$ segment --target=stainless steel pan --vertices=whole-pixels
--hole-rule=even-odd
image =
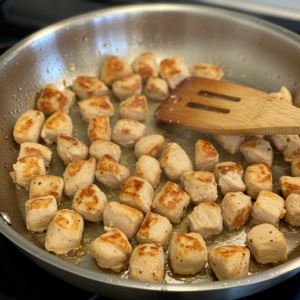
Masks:
[[[109,55],[117,55],[125,58],[130,62],[139,54],[145,51],[153,51],[157,56],[158,60],[177,55],[181,56],[190,67],[199,61],[212,62],[223,68],[226,75],[225,80],[249,86],[267,92],[278,91],[281,85],[287,86],[292,92],[295,104],[300,107],[299,85],[297,81],[300,73],[300,37],[277,26],[243,15],[227,11],[198,6],[154,4],[156,5],[137,5],[99,11],[69,19],[42,30],[23,41],[4,54],[0,59],[0,100],[1,106],[0,125],[1,152],[0,187],[0,211],[7,213],[13,225],[7,225],[4,220],[0,220],[0,230],[8,238],[27,256],[37,264],[63,280],[89,291],[112,298],[133,299],[142,297],[146,299],[171,297],[175,299],[195,299],[201,297],[209,297],[213,299],[236,298],[255,293],[272,286],[290,277],[299,271],[300,261],[300,251],[297,246],[300,234],[298,229],[286,229],[291,237],[289,244],[289,258],[287,262],[265,271],[236,280],[208,282],[189,284],[151,284],[133,281],[94,271],[90,268],[75,266],[46,252],[37,238],[26,230],[24,223],[24,214],[20,206],[23,192],[15,187],[9,175],[18,154],[18,147],[12,138],[12,129],[16,120],[22,112],[34,107],[37,95],[45,84],[54,83],[60,88],[70,85],[73,79],[79,74],[98,75],[102,63]],[[168,139],[179,138],[183,145],[191,137],[181,130],[151,121],[148,133],[161,130],[169,134]],[[273,175],[277,176],[281,172],[286,172],[288,166],[278,161]],[[78,132],[82,140],[87,139],[82,132]],[[78,111],[73,111],[74,116],[79,116]],[[126,164],[132,164],[129,158]],[[195,136],[200,134],[190,133]],[[275,183],[274,189],[278,189]]]

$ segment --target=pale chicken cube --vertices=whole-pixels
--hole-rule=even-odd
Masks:
[[[258,138],[267,140],[267,137],[266,135],[250,135],[243,137],[245,138],[245,142],[246,141],[250,140],[254,138]],[[270,143],[271,141],[268,140]]]
[[[121,155],[121,151],[120,147],[116,144],[112,142],[108,141],[101,140],[97,140],[93,142],[92,143],[89,150],[89,152],[91,157],[95,157],[97,161],[100,161],[102,157],[106,154],[108,154],[112,156],[117,162],[120,160]]]
[[[193,167],[191,162],[185,151],[176,143],[170,143],[166,148],[163,156],[160,162],[161,166],[164,170],[169,180],[179,180],[182,174],[186,171],[192,171]]]
[[[104,95],[100,96],[94,96],[78,102],[79,109],[83,119],[85,122],[89,122],[91,118],[102,116],[112,117],[114,114],[114,108],[108,96],[107,95]]]
[[[63,161],[66,165],[78,160],[84,160],[88,158],[89,151],[86,145],[82,142],[75,138],[65,134],[59,134],[57,140],[57,152],[59,156]]]
[[[20,150],[18,158],[19,159],[23,157],[32,156],[39,156],[43,158],[44,162],[46,167],[50,166],[50,164],[52,156],[52,151],[47,147],[37,143],[25,142],[20,145]]]
[[[154,54],[150,52],[145,52],[147,53],[143,53],[136,58],[132,64],[132,67],[135,73],[139,74],[142,78],[143,82],[147,81],[149,77],[153,76],[157,77],[158,75],[158,66],[156,62],[156,59]]]
[[[123,77],[115,81],[112,85],[112,91],[115,96],[121,101],[122,101],[128,98],[136,95],[140,95],[142,91],[142,79],[140,75],[136,74],[130,74],[128,75]]]
[[[150,212],[152,203],[154,196],[154,190],[152,186],[149,182],[144,179],[140,178],[141,177],[131,176],[127,181],[121,190],[119,198],[120,202],[127,205],[139,210],[145,214]]]
[[[81,100],[87,99],[88,98],[94,96],[106,95],[108,92],[108,87],[101,81],[98,78],[90,76],[79,76],[73,81],[72,88],[73,90],[80,99]]]
[[[63,210],[58,211],[54,218],[49,225],[47,231],[45,239],[45,247],[47,251],[56,253],[57,254],[65,254],[72,250],[76,250],[79,248],[81,240],[84,227],[84,222],[83,218],[79,214],[72,210],[63,209]]]
[[[144,218],[143,213],[129,206],[116,202],[111,202],[106,205],[104,210],[103,217],[103,222],[106,227],[116,228],[120,230],[125,234],[128,239],[132,239],[136,234]]]
[[[290,162],[291,162],[291,173],[293,177],[300,177],[300,153],[294,153],[289,156],[290,157],[285,158],[285,161]]]
[[[23,144],[21,143],[28,142],[37,143],[40,137],[41,132],[45,119],[45,117],[43,113],[39,111],[35,110],[28,110],[20,116],[16,123],[14,127],[13,134],[15,141],[19,144]]]
[[[205,242],[199,233],[175,233],[172,238],[170,243],[169,252],[170,266],[174,273],[182,275],[191,275],[199,272],[204,269],[206,264],[208,260],[207,255],[207,251]]]
[[[136,167],[134,175],[144,179],[148,181],[153,187],[154,188],[159,184],[161,176],[161,171],[159,162],[154,158],[150,156],[146,155],[142,155],[139,159],[136,165]]]
[[[89,123],[88,130],[88,135],[91,143],[96,140],[105,140],[110,141],[111,139],[111,131],[109,119],[107,116],[99,116],[97,117],[91,118]]]
[[[281,176],[279,180],[279,181],[283,195],[284,198],[286,198],[291,194],[293,193],[298,194],[300,195],[300,177]]]
[[[276,148],[282,153],[284,157],[288,157],[294,153],[299,152],[300,152],[300,139],[298,135],[271,135],[270,137]]]
[[[148,110],[147,101],[146,97],[143,95],[136,95],[126,99],[125,101],[121,102],[119,112],[122,119],[130,119],[138,121],[144,121],[146,118]]]
[[[220,206],[222,213],[223,221],[226,226],[231,229],[244,227],[243,226],[246,224],[250,217],[252,209],[251,197],[244,194],[240,192],[234,193],[227,193],[223,199]]]
[[[50,196],[41,197],[33,199],[28,200],[25,202],[26,218],[26,225],[27,229],[36,232],[41,232],[47,229],[50,223],[56,214],[57,212],[57,203],[54,197],[50,195]]]
[[[284,220],[288,223],[296,226],[300,226],[300,195],[292,193],[286,198],[285,205],[286,213],[284,217]]]
[[[133,252],[130,260],[129,271],[129,279],[141,281],[145,282],[162,283],[164,275],[164,252],[161,244],[157,243],[155,244],[141,244],[136,247]]]
[[[250,250],[252,255],[255,257],[256,261],[262,264],[275,263],[282,261],[287,259],[287,247],[285,239],[282,233],[278,230],[271,224],[263,224],[256,226],[249,231],[246,237],[247,245]]]
[[[273,151],[271,146],[269,142],[263,139],[259,138],[254,138],[244,142],[240,145],[240,150],[243,154],[248,163],[254,164],[256,163],[265,162],[270,168],[272,167],[273,157]]]
[[[96,159],[91,157],[88,161],[80,160],[74,162],[69,164],[66,169],[63,175],[64,183],[64,191],[67,196],[73,197],[78,190],[84,188],[88,185],[92,184],[94,182],[96,166]]]
[[[117,56],[113,56],[106,60],[101,70],[100,80],[104,82],[106,85],[111,86],[113,82],[125,76],[133,73],[131,66],[123,59]]]
[[[49,84],[44,87],[44,88],[40,97],[37,102],[37,108],[41,111],[47,114],[51,115],[58,111],[63,111],[61,112],[69,113],[70,107],[74,104],[75,100],[75,94],[74,92],[70,90],[66,90],[62,91],[58,90],[54,84]]]
[[[130,172],[128,168],[117,163],[117,162],[111,155],[107,154],[105,154],[100,160],[97,166],[96,172],[95,173],[97,180],[106,186],[112,188],[120,188],[123,186],[130,176]]]
[[[160,64],[160,74],[162,78],[166,80],[170,88],[173,89],[182,81],[191,75],[184,61],[178,57],[174,57],[172,58],[164,59]]]
[[[164,137],[161,135],[151,135],[143,137],[136,143],[134,151],[135,156],[139,159],[142,155],[147,155],[156,158],[159,156],[163,148],[164,142]]]
[[[169,94],[169,91],[168,84],[164,79],[155,77],[149,77],[149,78],[146,85],[145,90],[144,92],[147,97],[154,100],[161,101],[165,100]]]
[[[215,65],[201,62],[195,65],[191,73],[192,75],[193,76],[211,79],[216,80],[221,80],[224,75],[224,74],[223,70]]]
[[[34,176],[42,175],[46,175],[46,171],[44,161],[40,156],[30,156],[26,157],[23,157],[19,159],[18,159],[17,163],[13,165],[14,175],[13,175],[16,182],[18,184],[28,190],[32,180]]]
[[[289,90],[284,86],[282,86],[279,92],[271,93],[270,92],[270,96],[272,96],[276,98],[289,104],[293,104],[292,101],[292,96]]]
[[[30,196],[29,194],[30,199],[41,197],[48,196],[50,195],[55,197],[57,203],[60,203],[62,198],[63,190],[64,186],[64,182],[62,178],[57,176],[49,175],[43,175],[39,176],[34,176],[31,182],[30,187]]]
[[[215,165],[215,172],[214,172],[222,194],[225,195],[229,192],[243,192],[246,190],[246,186],[242,179],[243,173],[243,169],[240,165],[233,162],[223,162]]]
[[[159,214],[168,218],[171,223],[179,223],[184,216],[185,216],[186,210],[190,202],[190,196],[181,189],[173,182],[167,182],[164,186],[159,194],[157,194],[152,204],[153,209],[154,208],[155,212]]]
[[[188,217],[188,221],[189,227],[191,232],[195,232],[200,234],[204,238],[209,237],[213,235],[219,234],[223,229],[223,220],[220,206],[214,203],[210,202],[211,203],[201,203],[195,207],[193,211]]]
[[[223,148],[229,152],[229,153],[234,154],[240,151],[240,145],[244,142],[245,138],[244,136],[223,135],[217,134],[213,134],[214,137],[222,147]]]
[[[95,184],[91,184],[84,188],[77,191],[74,196],[72,203],[72,209],[81,215],[85,220],[93,222],[99,222],[103,220],[103,212],[107,203],[107,199],[105,195]]]
[[[224,246],[213,249],[209,251],[208,256],[208,261],[211,268],[219,280],[226,280],[243,277],[248,275],[248,271],[250,258],[250,251],[245,247],[232,245],[230,246]]]
[[[130,119],[120,119],[116,124],[113,130],[112,137],[113,140],[117,143],[125,147],[134,147],[137,142],[145,135],[145,132],[146,128],[144,124],[138,122],[138,121]]]
[[[181,181],[183,184],[185,190],[191,198],[191,203],[197,205],[201,203],[210,202],[215,202],[218,197],[217,186],[214,174],[210,172],[200,171],[196,172],[190,171],[185,171],[181,176]]]
[[[63,133],[67,135],[72,135],[73,127],[72,121],[70,117],[65,113],[58,111],[49,117],[46,121],[43,127],[41,132],[41,136],[44,140],[46,143],[51,144],[57,141],[58,136]]]
[[[254,164],[249,166],[246,170],[244,177],[244,181],[246,185],[246,192],[252,199],[256,199],[260,191],[264,190],[272,192],[272,173],[269,167],[264,163],[257,163],[259,164]]]
[[[89,251],[94,258],[96,259],[97,263],[100,267],[110,269],[116,272],[122,271],[129,263],[130,257],[132,251],[132,247],[127,238],[123,232],[116,228],[110,228],[105,226],[104,229],[106,233],[103,234],[92,242],[89,248]]]
[[[203,139],[201,139],[196,142],[195,149],[195,164],[196,170],[203,171],[213,171],[214,169],[215,164],[218,163],[219,159],[219,154],[211,143]]]
[[[145,217],[141,226],[137,234],[137,239],[138,243],[142,244],[151,243],[159,243],[165,248],[172,231],[172,226],[170,222],[167,218],[160,215],[149,212]]]

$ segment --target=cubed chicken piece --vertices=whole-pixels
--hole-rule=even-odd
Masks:
[[[219,154],[211,143],[203,139],[201,139],[196,142],[195,149],[195,164],[196,170],[203,171],[213,171],[214,169],[215,164],[218,163],[219,159]]]
[[[103,222],[105,226],[118,229],[122,231],[126,235],[128,239],[132,239],[136,234],[142,222],[144,217],[142,212],[131,207],[117,202],[111,202],[106,205],[104,210],[103,217]]]
[[[169,91],[168,84],[164,79],[155,77],[149,77],[149,78],[146,85],[145,90],[144,92],[147,97],[154,100],[161,101],[165,100],[169,94]]]
[[[97,166],[96,172],[95,173],[97,180],[106,186],[112,188],[120,188],[123,186],[130,176],[130,172],[128,168],[117,163],[117,162],[111,155],[107,154],[105,154],[100,160]]]
[[[63,210],[58,211],[54,218],[49,225],[47,231],[45,239],[45,246],[46,250],[50,252],[54,252],[57,254],[65,254],[72,250],[76,250],[79,248],[81,240],[84,227],[84,222],[83,218],[79,214],[72,210],[63,209]]]
[[[284,198],[286,198],[291,194],[293,193],[298,194],[300,195],[300,177],[281,176],[279,180],[279,181],[283,195]]]
[[[37,198],[28,200],[25,202],[26,216],[26,225],[27,229],[36,232],[41,232],[47,229],[50,223],[56,214],[57,212],[57,203],[55,197],[51,196],[41,197]]]
[[[210,202],[211,203],[201,203],[195,207],[193,211],[188,217],[188,221],[189,227],[191,232],[195,232],[200,234],[204,238],[214,235],[219,234],[223,229],[223,221],[220,206],[214,203]]]
[[[259,138],[254,138],[249,140],[242,143],[240,147],[240,150],[243,154],[248,163],[254,164],[256,163],[265,162],[270,168],[272,167],[273,157],[273,151],[271,146],[269,142],[263,139]]]
[[[34,176],[31,182],[30,187],[30,196],[29,194],[30,199],[41,197],[48,196],[50,195],[55,197],[57,203],[60,203],[62,198],[64,184],[63,179],[57,176],[49,175],[43,175],[39,176]]]
[[[293,153],[293,154],[286,158],[285,157],[285,161],[290,162],[291,162],[291,173],[293,177],[300,177],[300,153]]]
[[[14,178],[16,182],[17,183],[21,186],[28,190],[31,183],[32,178],[35,176],[41,175],[45,175],[46,171],[44,161],[40,156],[30,156],[26,157],[23,157],[19,159],[18,159],[17,163],[13,165],[14,173]]]
[[[57,152],[59,156],[64,162],[67,165],[75,161],[80,160],[84,160],[88,158],[89,151],[86,145],[77,139],[65,134],[59,134],[57,140]]]
[[[223,148],[229,152],[229,153],[234,154],[240,151],[240,145],[244,142],[245,138],[244,136],[240,136],[226,135],[213,134],[214,137],[217,141],[222,147]]]
[[[43,113],[39,111],[35,110],[29,110],[20,116],[16,123],[14,127],[13,134],[15,141],[19,144],[26,142],[31,142],[35,143],[38,142],[45,119],[45,117]]]
[[[126,267],[129,262],[131,253],[132,251],[132,247],[127,238],[123,232],[116,228],[109,228],[105,226],[104,229],[106,233],[103,234],[92,242],[89,248],[91,255],[96,259],[97,263],[100,267],[105,268],[111,269],[116,272],[119,272]]]
[[[298,135],[271,135],[270,137],[276,148],[282,153],[284,157],[288,157],[292,154],[298,152],[300,152],[300,139]]]
[[[225,195],[229,192],[243,192],[246,190],[246,186],[242,179],[243,173],[243,168],[239,165],[233,162],[223,162],[215,165],[215,175],[221,190],[221,194]]]
[[[65,113],[69,113],[69,110],[75,101],[75,94],[74,92],[70,90],[66,90],[62,91],[58,90],[54,84],[49,84],[44,87],[44,88],[40,97],[37,102],[37,108],[41,111],[47,114],[51,115],[58,111],[61,111]]]
[[[50,166],[50,164],[52,156],[52,151],[47,147],[37,143],[25,142],[20,145],[20,150],[18,158],[19,159],[23,157],[32,156],[39,156],[43,158],[44,162],[46,167]]]
[[[95,184],[91,184],[84,188],[77,191],[74,196],[72,204],[72,209],[81,215],[85,220],[93,222],[99,222],[103,220],[103,213],[104,209],[107,204],[107,199],[105,195]]]
[[[143,82],[146,82],[150,76],[158,77],[158,66],[156,62],[156,59],[154,54],[150,52],[145,52],[147,53],[143,53],[136,58],[132,64],[133,71],[138,74],[142,77]]]
[[[136,165],[136,167],[134,175],[144,179],[148,181],[153,187],[154,188],[159,184],[161,176],[161,171],[159,162],[154,158],[150,156],[146,155],[142,155],[139,159]]]
[[[186,65],[183,60],[178,57],[174,57],[172,58],[164,59],[160,64],[160,74],[162,78],[166,80],[170,88],[173,89],[182,81],[186,78],[190,76],[190,73]]]
[[[263,224],[256,226],[249,231],[246,237],[247,245],[250,250],[252,255],[255,257],[256,261],[262,264],[272,263],[276,263],[283,260],[287,259],[287,246],[283,234],[272,225],[270,224]]]
[[[46,121],[43,127],[41,132],[41,136],[44,140],[46,143],[51,144],[57,141],[58,136],[63,133],[67,135],[72,135],[73,127],[72,121],[70,117],[65,113],[58,111],[49,117]]]
[[[240,192],[234,193],[227,193],[223,199],[220,206],[222,213],[223,221],[226,226],[231,229],[244,227],[243,226],[246,224],[250,217],[252,208],[251,197],[244,194]]]
[[[248,275],[248,270],[250,258],[250,251],[245,247],[232,245],[230,246],[224,246],[213,249],[209,251],[208,256],[208,261],[211,268],[219,280],[226,280],[243,277]]]
[[[139,159],[142,155],[147,155],[156,158],[159,156],[163,148],[164,142],[164,137],[161,135],[150,135],[142,138],[136,143],[134,151],[135,156]]]
[[[98,78],[90,76],[78,76],[73,82],[72,88],[73,90],[81,100],[86,99],[90,97],[96,96],[105,95],[108,93],[108,87],[101,81]]]
[[[221,80],[224,75],[224,74],[223,70],[215,65],[201,62],[195,65],[191,73],[192,75],[193,76],[211,79],[216,80]]]
[[[142,244],[151,243],[159,243],[164,247],[165,247],[172,231],[172,226],[170,222],[167,218],[160,215],[149,212],[145,217],[141,226],[137,234],[137,239],[138,243]]]
[[[245,141],[252,140],[250,139],[256,138],[263,139],[267,140],[267,136],[265,135],[249,135],[244,137],[245,139]],[[272,142],[268,140],[270,143]]]
[[[85,122],[89,122],[91,118],[102,116],[112,117],[114,114],[114,108],[107,95],[104,95],[100,96],[94,96],[78,102],[80,112]]]
[[[104,65],[101,70],[101,74],[100,78],[106,85],[111,86],[113,82],[125,76],[133,73],[131,66],[123,59],[117,56],[113,56],[106,60],[106,61]]]
[[[164,252],[161,244],[158,243],[154,244],[141,244],[137,246],[134,250],[130,259],[129,272],[129,279],[147,282],[162,283],[164,275]]]
[[[286,213],[284,217],[284,220],[288,223],[292,224],[293,225],[300,226],[300,195],[292,193],[286,198],[285,205]]]
[[[210,202],[215,202],[218,197],[217,186],[214,174],[210,172],[200,171],[196,172],[190,171],[185,171],[181,176],[181,181],[183,184],[185,190],[191,198],[191,203],[197,205],[201,203]]]
[[[91,143],[96,140],[105,140],[110,141],[111,139],[111,131],[109,119],[107,116],[99,116],[90,119],[88,130],[88,135]]]
[[[89,152],[91,157],[95,157],[97,161],[100,161],[102,157],[106,154],[108,154],[110,155],[118,162],[121,156],[121,151],[120,147],[116,144],[109,141],[99,140],[97,140],[93,142],[92,143],[89,150]]]
[[[143,95],[136,95],[128,98],[120,104],[120,109],[119,111],[122,119],[130,119],[138,121],[144,121],[146,118],[148,110],[146,97]]]
[[[112,84],[112,90],[114,95],[121,101],[122,101],[128,98],[136,95],[140,95],[142,91],[142,79],[140,75],[136,74],[130,74],[128,75],[123,77],[119,79]]]
[[[260,191],[264,190],[272,192],[272,173],[269,167],[264,163],[257,163],[259,164],[254,164],[249,166],[246,170],[244,177],[244,179],[246,186],[246,192],[252,199],[256,199]]]
[[[169,252],[170,266],[174,273],[182,275],[189,275],[194,274],[201,271],[205,266],[208,260],[207,255],[207,251],[205,242],[199,233],[175,233],[172,238],[170,243]]]
[[[92,184],[94,182],[96,166],[96,159],[91,157],[88,161],[80,160],[74,162],[69,164],[66,169],[63,175],[64,183],[64,191],[67,196],[73,197],[78,190],[84,188],[88,185]]]
[[[134,147],[137,142],[144,136],[146,128],[144,124],[142,124],[137,121],[130,119],[120,119],[116,124],[113,130],[112,137],[113,140],[117,143],[125,147]]]
[[[163,156],[160,162],[162,168],[164,169],[165,173],[169,179],[170,180],[179,180],[182,174],[186,171],[192,171],[193,167],[191,162],[185,151],[176,143],[170,143],[166,148]]]
[[[284,86],[282,86],[279,92],[271,93],[270,92],[270,96],[272,96],[280,100],[290,104],[294,104],[292,102],[292,96],[288,89]]]
[[[272,225],[277,228],[279,227],[279,222],[284,216],[286,212],[285,208],[285,202],[283,198],[276,194],[265,190],[259,192],[257,199],[253,206],[252,211],[252,223],[256,225],[267,223]]]
[[[171,223],[179,223],[184,216],[186,212],[187,207],[190,202],[190,198],[188,194],[187,194],[174,183],[172,182],[167,182],[164,186],[159,194],[157,194],[152,204],[153,209],[154,208],[155,212],[159,214],[168,218]]]
[[[150,212],[152,203],[154,196],[154,191],[152,185],[146,180],[139,177],[134,176],[129,178],[121,190],[119,198],[120,202],[127,205],[139,210],[145,214]]]

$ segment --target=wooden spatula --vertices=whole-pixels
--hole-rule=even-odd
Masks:
[[[162,103],[155,112],[155,117],[162,121],[200,131],[218,134],[235,135],[262,135],[285,134],[300,134],[300,109],[296,107],[260,91],[247,87],[225,82],[196,77],[190,77],[179,84]]]

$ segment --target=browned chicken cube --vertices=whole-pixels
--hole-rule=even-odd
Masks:
[[[138,121],[144,121],[146,118],[148,110],[146,97],[143,95],[136,95],[128,98],[120,104],[120,112],[119,110],[122,119],[130,119]]]
[[[107,116],[99,116],[90,119],[88,130],[88,135],[91,143],[96,140],[105,140],[110,141],[111,139],[111,131],[109,119]]]
[[[196,142],[195,149],[195,164],[196,170],[203,171],[213,171],[216,163],[218,163],[219,159],[219,154],[211,143],[203,139],[201,139]]]
[[[122,101],[128,98],[136,95],[140,95],[142,91],[142,79],[140,75],[138,74],[129,74],[115,81],[112,85],[112,90],[114,95],[121,101]]]
[[[154,54],[150,52],[145,52],[147,53],[143,53],[136,58],[132,64],[132,67],[135,73],[139,74],[142,78],[144,83],[145,82],[146,82],[150,76],[154,76],[157,77],[158,75],[158,66],[156,62],[156,59]]]
[[[153,158],[157,158],[161,152],[163,148],[164,141],[164,137],[161,135],[151,135],[143,137],[135,144],[135,146],[134,153],[137,158],[139,158],[143,155],[147,155],[153,157]]]
[[[191,73],[192,75],[193,76],[200,77],[217,80],[221,80],[224,75],[224,74],[223,70],[215,65],[201,62],[195,65]]]

